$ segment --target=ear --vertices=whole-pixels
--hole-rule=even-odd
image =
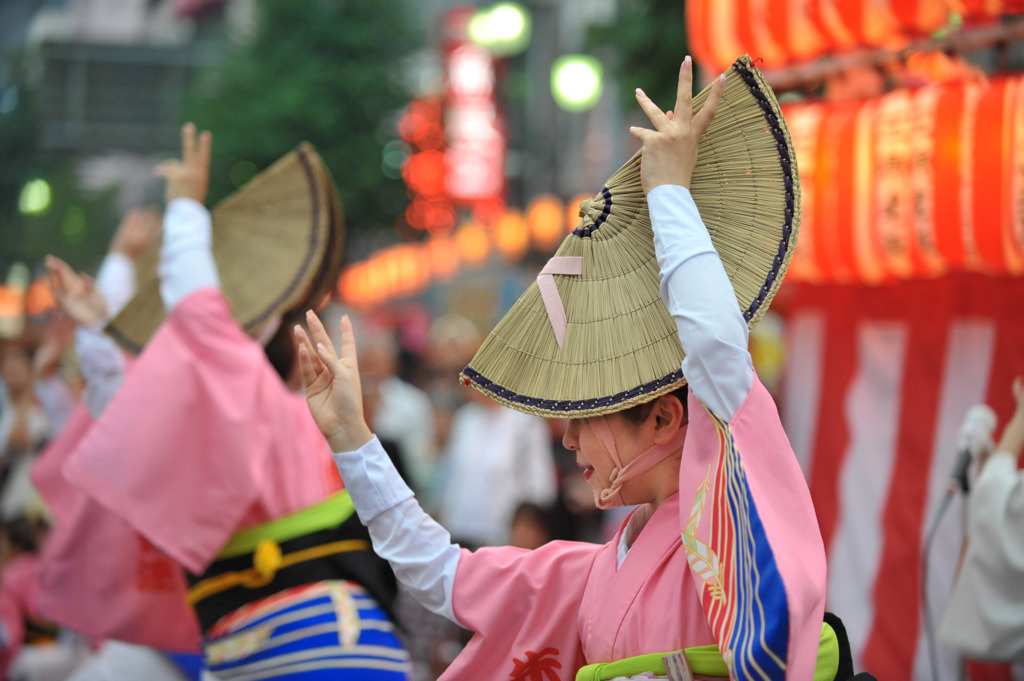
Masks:
[[[667,442],[673,439],[680,429],[688,425],[688,420],[685,405],[674,395],[669,394],[661,397],[656,400],[649,419],[653,422],[655,443],[659,444]]]

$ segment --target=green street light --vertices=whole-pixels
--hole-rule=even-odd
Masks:
[[[52,196],[50,185],[44,179],[34,179],[25,184],[19,196],[19,210],[22,214],[31,215],[41,214],[49,208],[51,202]]]
[[[587,55],[565,55],[554,60],[551,72],[551,88],[555,101],[561,108],[573,112],[581,112],[590,109],[599,101],[602,90],[602,66],[597,58]]]
[[[495,57],[506,57],[520,53],[528,46],[531,36],[530,13],[519,4],[512,2],[502,2],[478,11],[471,18],[467,29],[470,40],[491,52]]]

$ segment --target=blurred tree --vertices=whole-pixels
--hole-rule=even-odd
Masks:
[[[13,78],[6,88],[0,87],[0,179],[0,281],[12,263],[26,258],[24,247],[25,226],[18,207],[20,193],[25,183],[40,173],[41,164],[36,154],[40,129],[39,120],[32,91],[27,87],[27,80],[21,59],[15,57],[12,61]]]
[[[26,60],[14,58],[12,83],[0,93],[0,233],[0,282],[4,279],[11,265],[19,261],[26,263],[36,276],[41,272],[43,258],[48,253],[59,255],[76,268],[94,271],[106,250],[116,224],[113,206],[114,188],[101,192],[81,190],[74,159],[44,152],[40,147],[41,117],[35,88],[26,73]],[[44,209],[32,214],[23,214],[19,206],[22,190],[33,179],[45,179],[50,189],[49,201]]]
[[[77,269],[95,273],[106,252],[117,225],[114,204],[117,187],[113,186],[101,191],[90,191],[81,189],[79,173],[74,162],[69,160],[55,160],[46,165],[43,175],[51,186],[51,202],[48,209],[38,215],[21,215],[21,223],[24,227],[23,244],[24,259],[33,269],[33,275],[43,273],[43,260],[47,254],[57,255]]]
[[[588,49],[603,56],[612,48],[617,58],[610,66],[621,86],[620,96],[626,112],[636,110],[635,88],[641,87],[655,103],[664,108],[674,106],[679,65],[689,50],[686,29],[685,3],[678,0],[619,0],[616,18],[610,24],[591,26],[587,40]]]
[[[312,142],[331,170],[340,192],[350,235],[366,230],[391,227],[407,204],[403,181],[386,177],[381,170],[383,145],[396,135],[393,122],[410,98],[402,83],[400,70],[401,59],[420,46],[424,38],[413,28],[408,5],[401,0],[376,0],[372,2],[261,0],[257,6],[258,25],[252,38],[232,51],[220,65],[200,75],[187,109],[191,121],[214,132],[210,198],[211,205],[302,141]]]

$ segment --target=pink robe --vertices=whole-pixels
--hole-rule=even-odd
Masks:
[[[328,447],[313,420],[303,397],[288,390],[264,355],[263,348],[246,336],[231,316],[228,304],[218,289],[208,288],[193,293],[176,306],[146,347],[123,385],[63,469],[70,482],[114,513],[190,572],[201,575],[236,531],[271,520],[319,502],[342,485]]]
[[[86,405],[79,404],[65,428],[44,450],[32,471],[33,483],[54,513],[54,524],[40,554],[41,569],[38,608],[46,618],[99,639],[113,639],[168,650],[198,652],[200,637],[198,622],[185,600],[187,585],[181,567],[155,548],[119,517],[69,483],[63,476],[64,464],[93,423]]]
[[[302,397],[288,391],[257,345],[238,328],[221,293],[209,288],[190,295],[178,305],[127,374],[122,386],[95,424],[83,407],[38,463],[33,480],[54,509],[57,523],[46,546],[42,606],[47,617],[91,635],[172,650],[199,650],[199,624],[185,602],[186,582],[182,567],[198,575],[211,563],[234,532],[317,503],[341,487],[336,467]]]
[[[38,608],[40,562],[36,555],[26,554],[11,559],[3,568],[2,579],[0,579],[0,619],[9,638],[8,645],[0,648],[0,678],[5,678],[10,665],[17,656],[23,645],[26,619],[42,619]]]
[[[756,664],[770,679],[812,679],[824,612],[825,556],[809,493],[769,394],[755,377],[751,391],[729,425],[716,418],[691,394],[688,431],[680,471],[680,493],[665,501],[637,537],[620,568],[615,566],[619,535],[604,546],[557,541],[533,552],[507,547],[462,553],[454,584],[453,609],[457,620],[476,634],[442,678],[446,681],[477,679],[536,681],[572,680],[579,666],[717,642],[735,678],[752,678],[751,667]]]

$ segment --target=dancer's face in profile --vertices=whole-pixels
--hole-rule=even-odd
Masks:
[[[678,394],[669,394],[625,411],[597,417],[569,420],[563,438],[563,446],[576,453],[577,465],[582,469],[584,477],[597,494],[611,486],[615,459],[608,448],[614,447],[623,468],[653,447],[673,441],[688,424],[686,410]],[[670,493],[677,491],[677,476],[671,476],[676,482],[675,489],[662,478],[666,472],[660,464],[641,472],[624,482],[621,489],[621,499],[625,504],[659,503]],[[611,439],[610,444],[600,437],[594,423],[601,418],[607,426]],[[678,456],[665,458],[678,462]]]
[[[577,464],[582,470],[583,477],[596,492],[605,489],[611,485],[611,473],[615,463],[612,456],[597,436],[593,427],[593,419],[604,419],[608,426],[622,465],[626,465],[654,443],[644,441],[643,429],[628,421],[619,414],[569,420],[563,439],[563,446],[576,453]]]

